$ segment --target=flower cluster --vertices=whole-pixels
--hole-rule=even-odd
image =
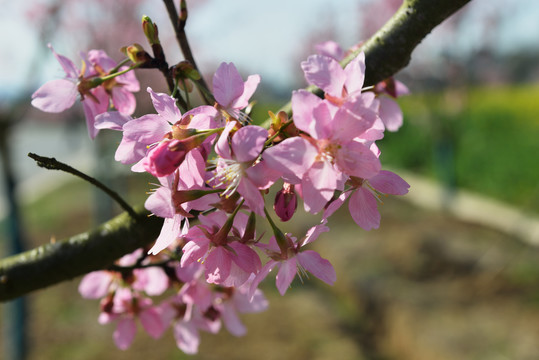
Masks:
[[[147,89],[156,112],[133,119],[134,101],[131,92],[139,88],[132,73],[122,69],[102,52],[92,51],[87,55],[90,68],[76,69],[71,61],[55,53],[66,73],[66,78],[45,84],[33,96],[35,106],[46,111],[60,111],[72,105],[78,92],[83,100],[91,138],[101,129],[119,130],[123,136],[115,155],[117,161],[130,165],[133,172],[147,172],[156,177],[159,184],[144,204],[153,215],[164,218],[162,230],[152,247],[124,257],[111,269],[88,274],[79,286],[83,297],[101,298],[100,323],[116,322],[115,343],[121,350],[129,347],[135,335],[137,317],[149,336],[159,337],[170,325],[179,348],[188,353],[197,352],[200,331],[217,332],[223,324],[234,335],[244,335],[245,329],[238,317],[238,313],[263,311],[268,304],[258,286],[276,268],[276,287],[283,296],[296,276],[301,277],[309,273],[331,286],[336,280],[336,274],[330,262],[308,246],[323,233],[329,231],[329,217],[347,201],[352,220],[365,230],[377,229],[381,221],[377,205],[386,194],[404,195],[410,186],[396,174],[382,169],[377,141],[383,137],[385,130],[396,131],[402,122],[402,114],[391,98],[407,92],[403,85],[391,79],[372,87],[364,87],[365,57],[362,52],[343,68],[338,61],[345,53],[332,42],[319,47],[320,54],[311,56],[301,64],[307,82],[322,90],[323,98],[305,90],[294,91],[291,98],[292,113],[270,113],[271,123],[266,126],[252,125],[245,110],[260,81],[259,75],[250,75],[245,82],[232,62],[220,64],[213,77],[214,106],[204,105],[180,110],[177,97]],[[305,211],[321,216],[308,232],[297,237],[282,231],[272,218],[276,215],[284,222],[292,218],[298,206],[298,199],[302,200]],[[268,240],[257,234],[256,220],[268,221],[272,234]],[[270,187],[278,187],[272,212],[265,206]],[[158,296],[163,300],[154,305],[151,296]]]

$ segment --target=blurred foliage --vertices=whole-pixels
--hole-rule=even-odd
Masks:
[[[539,170],[537,158],[539,151],[539,122],[537,118],[539,111],[539,86],[465,88],[453,89],[438,93],[415,94],[399,99],[405,118],[403,127],[396,133],[387,133],[384,139],[378,143],[382,153],[382,162],[389,166],[405,168],[420,174],[436,179],[450,187],[460,187],[484,194],[534,212],[539,213]]]

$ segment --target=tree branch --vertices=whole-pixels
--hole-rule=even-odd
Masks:
[[[76,169],[53,158],[44,157],[29,152],[28,156],[37,162],[38,166],[52,170],[58,170],[66,172],[81,178],[82,179],[95,186],[104,192],[121,206],[128,214],[135,219],[138,215],[126,201],[117,193],[96,179],[87,175]]]
[[[402,5],[387,23],[357,49],[341,61],[341,66],[345,66],[361,52],[365,52],[366,73],[364,86],[371,86],[392,76],[408,65],[413,51],[418,44],[438,25],[472,0],[404,0]],[[306,90],[318,95],[323,96],[322,90],[315,86],[310,85]],[[285,111],[289,116],[293,114],[290,101],[278,111]],[[267,119],[261,126],[268,127],[271,122],[271,119]]]
[[[84,233],[62,241],[45,245],[35,249],[0,261],[0,301],[5,301],[41,288],[110,266],[114,260],[139,248],[151,244],[158,235],[162,224],[162,219],[155,217],[143,217],[148,214],[143,210],[138,210],[137,220],[124,213],[88,233]],[[372,85],[396,73],[408,64],[413,50],[432,29],[471,0],[405,0],[403,5],[391,19],[372,38],[365,42],[361,48],[366,54],[366,85]],[[179,26],[179,21],[176,10],[171,8],[172,1],[164,0],[178,37],[179,42],[185,46],[185,40],[180,40],[183,30]],[[345,59],[342,64],[347,64],[357,53]],[[310,86],[309,90],[315,92],[316,88]],[[283,109],[290,110],[289,103]]]
[[[153,243],[160,231],[163,220],[155,216],[149,217],[149,213],[144,209],[136,209],[136,220],[128,214],[124,213],[103,224],[90,232],[80,234],[64,240],[50,243],[20,254],[9,257],[0,261],[0,301],[6,301],[39,289],[97,270],[111,266],[113,262],[122,256]]]
[[[187,8],[184,0],[180,1],[180,16],[178,13],[172,0],[163,0],[170,20],[174,29],[177,41],[186,60],[193,65],[195,69],[200,73],[192,52],[186,35],[185,28],[187,17]],[[200,91],[200,95],[207,105],[213,105],[213,102],[211,98],[206,95],[209,89],[202,75],[199,80],[196,81],[199,86],[204,88],[207,92]]]
[[[365,86],[373,85],[393,75],[408,65],[413,50],[434,28],[472,0],[404,0],[403,4],[387,23],[379,30],[358,49],[343,60],[342,65],[346,65],[363,50],[366,56],[366,71]]]

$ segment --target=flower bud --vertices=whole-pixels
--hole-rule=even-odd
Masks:
[[[149,17],[145,15],[143,15],[142,20],[142,25],[143,31],[150,45],[160,44],[160,42],[158,36],[158,30],[157,25],[153,23]]]
[[[134,64],[142,63],[147,61],[150,60],[150,57],[140,44],[136,43],[125,47],[122,47],[121,50]]]
[[[174,172],[183,161],[188,151],[189,150],[182,149],[177,145],[182,141],[178,140],[166,140],[161,142],[149,152],[143,162],[144,169],[155,177],[161,177],[166,176]]]
[[[157,177],[161,177],[166,176],[174,172],[184,160],[187,153],[200,145],[214,132],[210,131],[206,131],[181,139],[166,139],[162,141],[150,151],[144,160],[143,165],[146,171]]]
[[[294,185],[288,183],[284,183],[283,187],[276,195],[274,205],[274,209],[276,213],[283,222],[290,220],[295,212],[297,207],[297,198],[296,194],[294,190]]]
[[[181,22],[185,22],[187,20],[188,14],[186,2],[185,0],[181,0],[180,3],[180,8],[179,19]]]

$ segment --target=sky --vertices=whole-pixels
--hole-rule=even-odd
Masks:
[[[292,0],[253,1],[249,0],[205,0],[200,5],[191,0],[192,5],[186,30],[200,67],[212,73],[221,61],[235,63],[243,74],[259,73],[264,80],[288,86],[302,77],[299,63],[309,52],[314,41],[334,39],[346,48],[360,40],[358,14],[368,8],[366,4],[372,0]],[[507,52],[539,46],[539,0],[473,0],[458,35],[450,39],[452,43],[442,36],[443,29],[437,29],[422,42],[416,51],[419,56],[428,56],[439,51],[449,51],[468,53],[485,41],[493,42],[498,50]],[[44,48],[23,13],[37,1],[20,2],[0,0],[5,15],[0,23],[0,48],[2,52],[0,59],[0,100],[16,98],[21,92],[31,92],[43,82],[62,75],[60,68],[52,56],[38,59],[42,66],[36,70],[32,61],[36,54],[36,49]],[[144,13],[162,22],[167,21],[162,2],[153,0],[150,5],[140,9],[140,16]],[[499,16],[498,27],[486,33],[479,20],[489,16]],[[63,35],[67,43],[76,43],[77,35],[75,31]],[[60,39],[55,39],[55,48],[60,52],[69,52]],[[170,28],[160,26],[162,33]],[[326,33],[331,28],[331,34]]]

